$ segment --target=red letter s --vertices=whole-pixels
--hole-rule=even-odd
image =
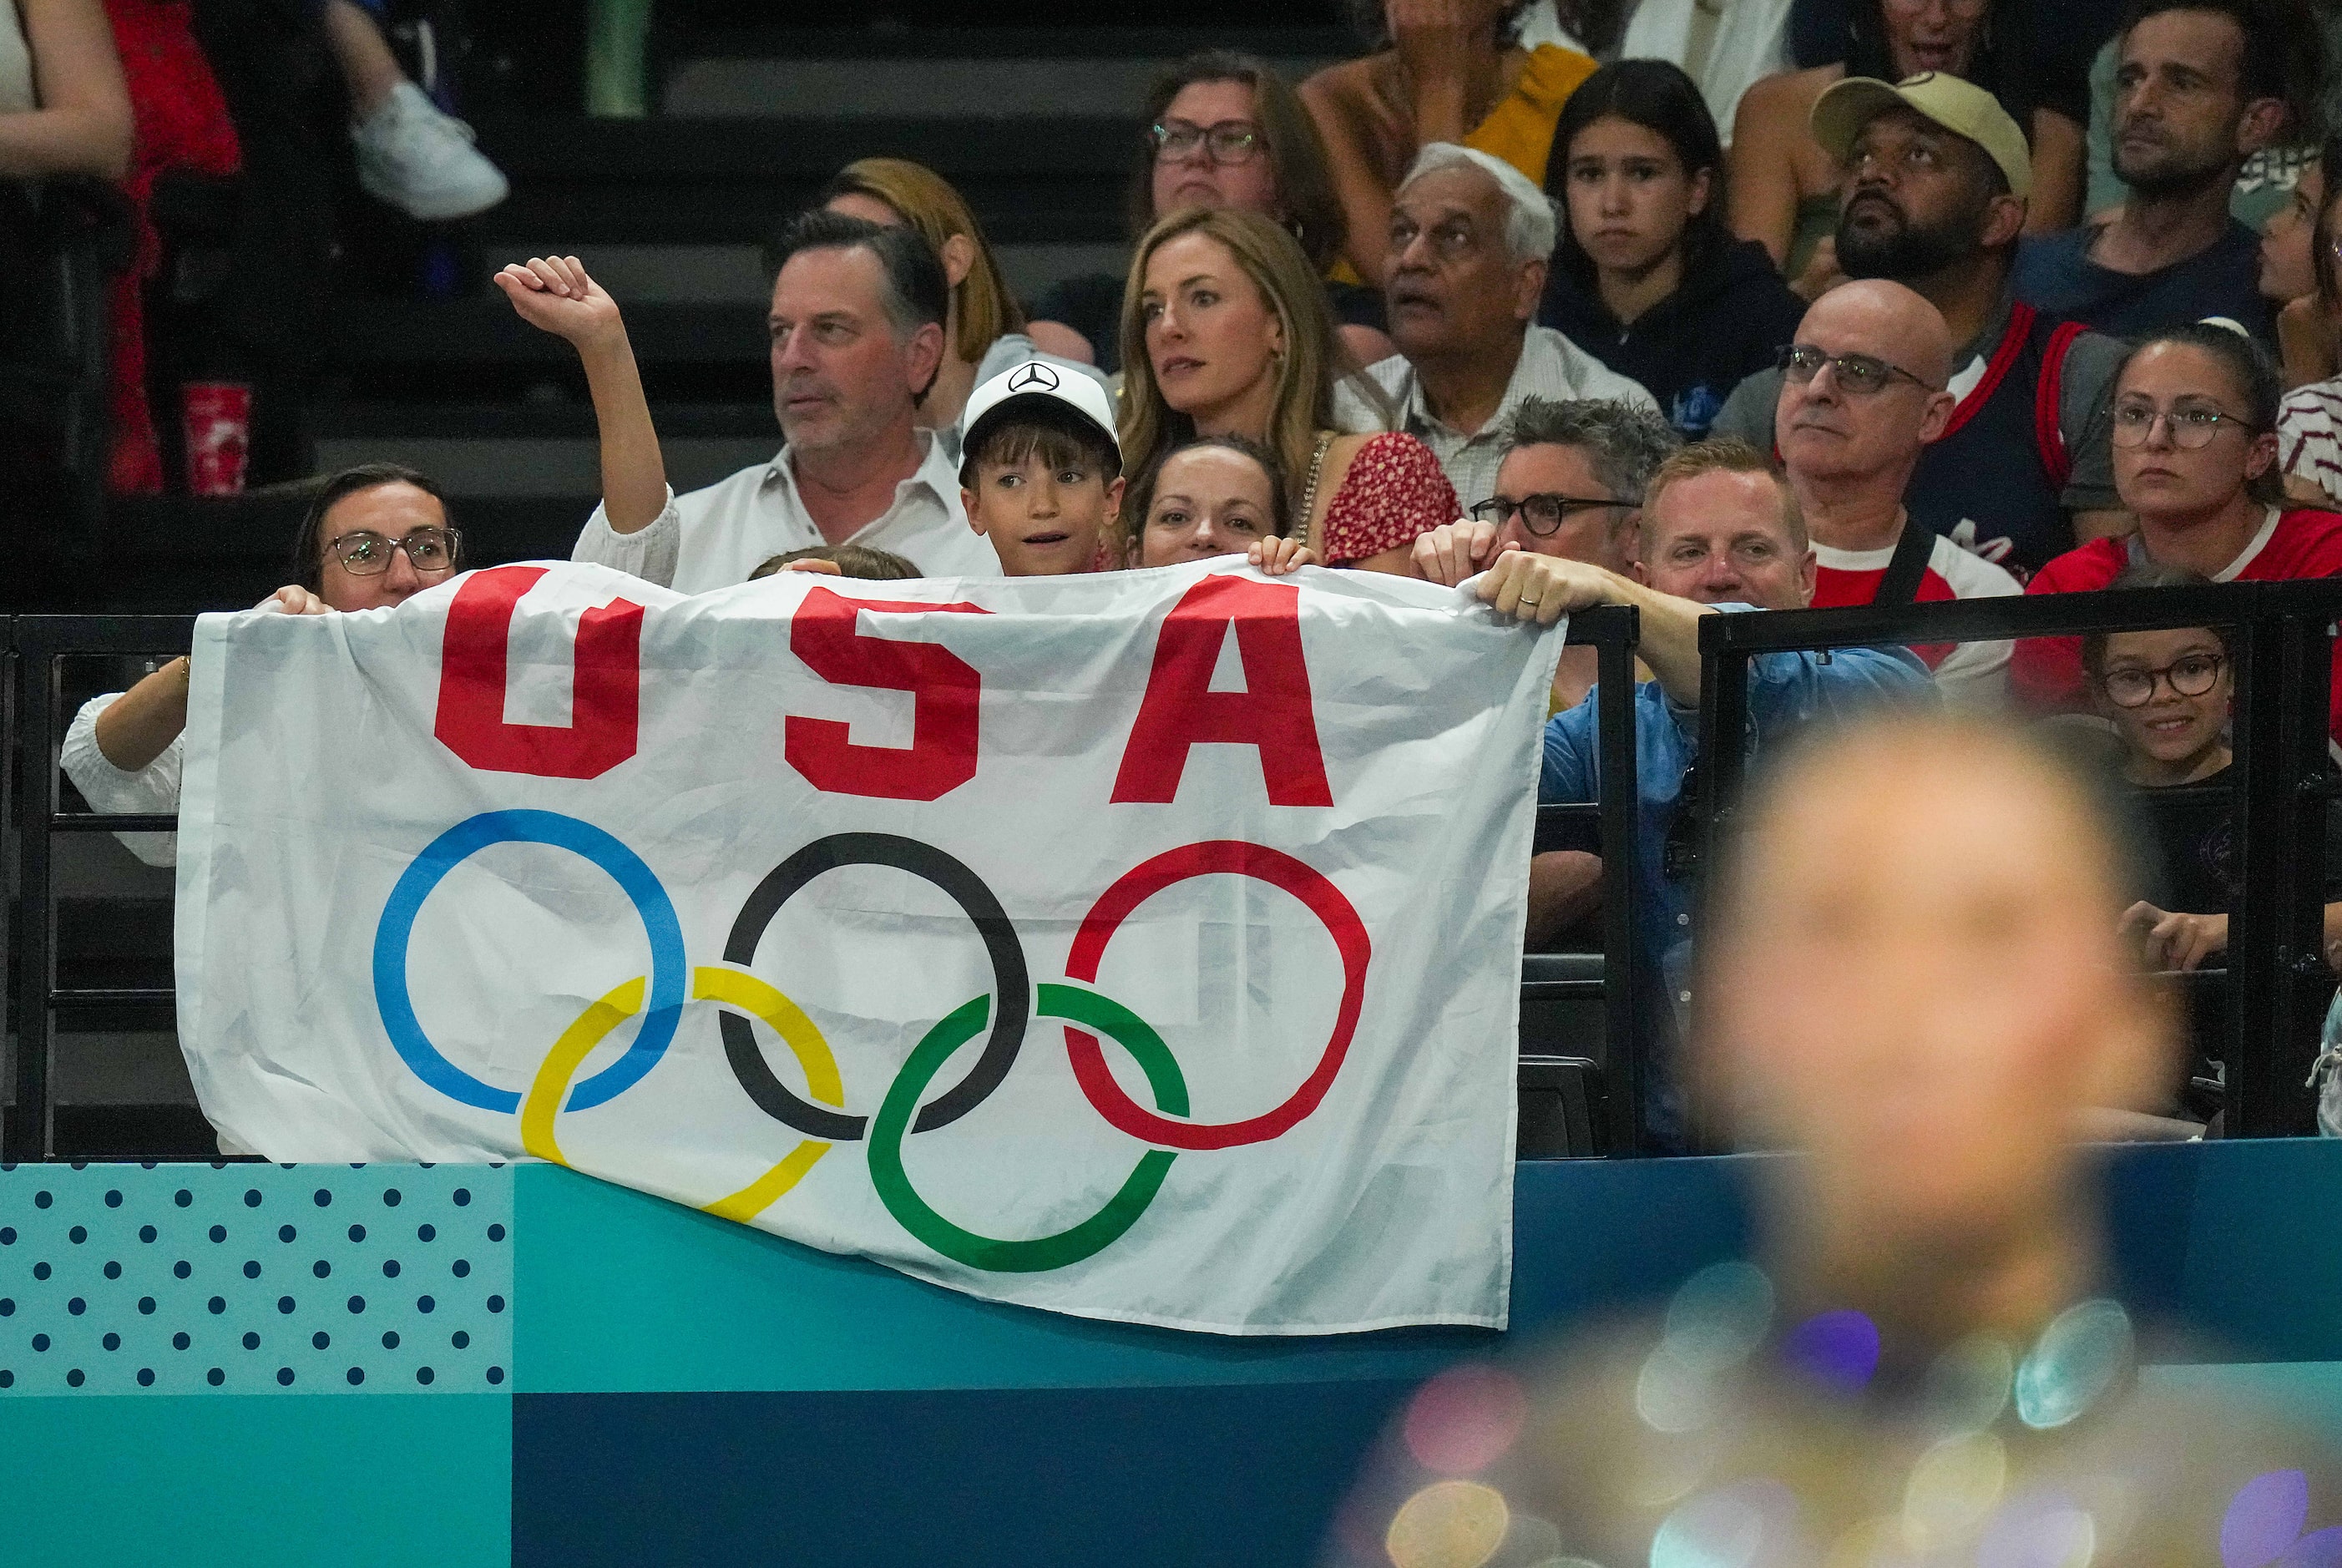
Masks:
[[[475,572],[465,580],[450,607],[443,642],[443,664],[435,724],[435,736],[475,769],[574,779],[596,778],[635,754],[638,742],[642,606],[622,598],[582,614],[575,641],[572,723],[568,726],[512,724],[505,719],[510,626],[518,599],[546,572],[543,567],[513,565]]]
[[[846,723],[788,715],[785,723],[785,758],[809,782],[824,792],[888,799],[933,801],[972,778],[977,767],[980,675],[970,664],[940,645],[866,636],[856,630],[857,611],[985,613],[969,603],[929,604],[854,599],[817,587],[811,589],[795,613],[791,629],[791,650],[821,677],[836,684],[906,691],[914,693],[913,742],[907,749],[853,744]]]
[[[1148,684],[1111,796],[1112,801],[1166,804],[1175,799],[1189,751],[1197,743],[1249,744],[1257,747],[1270,804],[1322,806],[1333,804],[1315,724],[1309,683],[1299,634],[1296,586],[1216,574],[1198,581],[1168,614],[1162,626]],[[1246,685],[1243,693],[1211,692],[1210,681],[1232,624]]]

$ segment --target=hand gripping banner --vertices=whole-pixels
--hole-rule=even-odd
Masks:
[[[1504,623],[1459,592],[1356,572],[1266,579],[1230,561],[1073,579],[866,584],[792,573],[691,599],[591,564],[512,565],[467,574],[389,611],[204,617],[196,635],[180,837],[177,945],[181,1037],[205,1112],[225,1134],[276,1160],[551,1160],[822,1249],[865,1255],[957,1291],[1083,1315],[1226,1333],[1323,1333],[1417,1323],[1503,1324],[1509,1276],[1516,1017],[1539,727],[1560,636]]]

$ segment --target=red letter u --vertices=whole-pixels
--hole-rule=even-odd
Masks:
[[[508,672],[508,636],[517,601],[546,572],[544,567],[512,565],[476,572],[464,581],[449,611],[443,644],[443,663],[435,734],[474,769],[585,780],[598,776],[635,754],[638,743],[642,606],[622,598],[582,614],[575,641],[572,723],[565,726],[507,723],[504,715]]]

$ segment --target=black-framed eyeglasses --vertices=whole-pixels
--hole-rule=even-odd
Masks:
[[[1923,378],[1882,358],[1860,353],[1832,355],[1814,345],[1790,344],[1777,349],[1777,366],[1789,381],[1801,385],[1809,383],[1826,365],[1835,370],[1837,385],[1850,395],[1867,396],[1880,393],[1898,375],[1927,391],[1937,390]]]
[[[2187,654],[2168,665],[2153,668],[2127,667],[2104,673],[2099,683],[2110,702],[2126,710],[2144,706],[2152,699],[2157,680],[2167,681],[2175,694],[2184,697],[2201,697],[2215,689],[2225,663],[2224,655],[2209,653]]]
[[[2174,446],[2186,450],[2201,450],[2213,441],[2223,424],[2234,426],[2249,435],[2258,434],[2260,428],[2241,418],[2212,407],[2192,406],[2163,411],[2145,404],[2118,404],[2113,411],[2111,438],[2114,444],[2132,449],[2147,444],[2158,418],[2167,422]]]
[[[394,551],[405,551],[414,570],[420,574],[452,570],[460,544],[460,535],[455,528],[425,526],[415,529],[395,540],[371,530],[355,530],[328,541],[326,547],[348,574],[362,576],[380,574],[388,568]]]
[[[1211,163],[1225,165],[1246,163],[1261,149],[1261,135],[1257,125],[1247,120],[1223,120],[1207,127],[1179,120],[1158,123],[1150,127],[1148,138],[1158,159],[1180,159],[1191,155],[1199,145],[1206,148]]]
[[[1664,880],[1681,883],[1696,873],[1699,865],[1702,837],[1698,801],[1697,764],[1686,767],[1681,782],[1680,791],[1663,841],[1660,869]]]
[[[1571,514],[1592,508],[1629,508],[1636,504],[1607,497],[1577,497],[1556,493],[1537,493],[1517,498],[1496,495],[1472,505],[1470,516],[1502,528],[1516,512],[1521,515],[1526,531],[1536,536],[1552,535]]]

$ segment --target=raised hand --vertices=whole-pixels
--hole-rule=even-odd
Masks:
[[[533,257],[525,264],[510,264],[495,275],[495,281],[525,322],[571,343],[582,353],[596,347],[606,347],[624,340],[623,320],[615,300],[591,278],[576,257]]]

